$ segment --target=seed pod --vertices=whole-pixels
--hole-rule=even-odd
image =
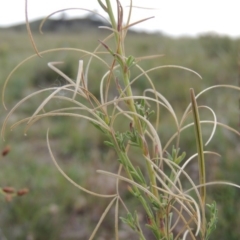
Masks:
[[[12,187],[4,187],[3,186],[2,191],[6,193],[11,194],[15,192],[15,189]]]
[[[18,196],[22,196],[28,193],[29,191],[29,189],[25,188],[18,190],[17,193]]]
[[[2,151],[2,156],[6,156],[9,152],[10,150],[10,146],[9,145],[5,147]]]

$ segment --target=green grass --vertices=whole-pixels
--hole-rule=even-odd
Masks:
[[[94,129],[90,123],[66,118],[44,119],[31,128],[27,136],[23,137],[23,127],[18,128],[12,132],[6,132],[6,141],[0,144],[2,149],[8,143],[11,147],[11,151],[8,156],[0,160],[1,171],[0,176],[0,186],[26,187],[30,188],[30,193],[20,198],[14,198],[12,202],[0,201],[0,229],[8,239],[25,239],[32,236],[36,240],[53,239],[87,239],[108,201],[97,202],[67,182],[58,172],[51,161],[45,140],[47,127],[50,127],[50,137],[55,156],[66,172],[78,183],[89,189],[101,192],[111,192],[112,188],[111,182],[104,188],[100,183],[107,180],[96,175],[97,181],[91,179],[96,169],[116,170],[116,166],[110,161],[117,158],[114,152],[110,151],[102,144],[104,137]],[[172,39],[161,35],[129,34],[127,41],[127,53],[137,57],[156,53],[166,55],[156,61],[143,61],[139,64],[146,69],[159,65],[180,65],[194,70],[201,74],[204,80],[199,80],[194,74],[178,69],[161,69],[150,74],[157,88],[170,102],[180,115],[190,101],[189,88],[194,87],[196,93],[210,85],[219,84],[227,84],[238,85],[238,48],[240,40],[235,40],[208,35],[194,39],[188,38]],[[46,64],[50,61],[64,61],[66,66],[63,70],[75,79],[77,72],[77,61],[82,57],[86,58],[83,54],[64,51],[52,54],[45,54],[42,59],[36,57],[18,69],[11,78],[7,89],[6,102],[9,109],[19,100],[33,90],[65,83],[59,76],[53,74]],[[206,165],[209,179],[216,178],[240,183],[239,170],[240,170],[239,155],[235,154],[240,139],[218,127],[214,140],[207,148],[212,149],[222,155],[221,159],[206,158]],[[212,239],[223,239],[235,240],[239,239],[240,235],[238,228],[239,219],[235,213],[239,212],[240,208],[237,200],[240,195],[239,190],[227,188],[227,199],[222,192],[226,188],[216,187],[210,187],[208,191],[213,193],[212,198],[220,199],[219,212],[220,212],[218,228],[213,234]],[[0,35],[0,63],[2,67],[0,73],[0,85],[1,89],[8,74],[21,60],[35,53],[34,52],[25,33],[3,32]],[[34,35],[39,50],[64,47],[82,48],[92,51],[98,43],[96,39],[103,39],[106,34],[97,32],[91,31],[89,33],[69,35],[63,34]],[[200,98],[199,102],[209,105],[215,109],[222,121],[229,121],[230,126],[238,128],[239,115],[238,94],[232,90],[216,89],[206,94],[204,98]],[[106,70],[97,62],[93,61],[89,78],[97,80],[90,88],[94,93],[99,89],[100,77]],[[169,114],[163,111],[160,118],[162,126],[166,126],[160,131],[163,143],[168,140],[171,123]],[[192,129],[182,135],[181,151],[186,151],[190,156],[195,150],[195,143],[189,134]],[[39,102],[37,98],[17,111],[14,116],[26,117],[35,110]],[[113,212],[104,222],[104,227],[100,235],[109,240],[114,227],[112,221]],[[134,86],[134,90],[140,92],[149,85],[144,77]],[[203,127],[204,140],[210,135],[208,127]],[[212,116],[205,110],[200,110],[200,116]],[[0,109],[2,122],[6,113],[1,105]],[[131,237],[131,232],[127,229],[125,234]],[[132,77],[137,76],[140,72],[134,71]],[[194,164],[188,167],[194,172]],[[60,105],[64,103],[57,102],[53,104]]]

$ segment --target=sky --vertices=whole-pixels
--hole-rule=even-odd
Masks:
[[[154,16],[154,18],[140,24],[135,28],[151,32],[155,31],[159,31],[168,35],[177,37],[180,36],[195,36],[206,33],[211,32],[222,35],[227,35],[231,37],[240,37],[240,0],[133,0],[133,6],[152,8],[154,10],[148,9],[133,8],[132,22],[149,17]],[[60,9],[67,8],[83,8],[97,11],[105,16],[106,16],[99,6],[97,0],[28,0],[28,8],[29,20],[33,20],[38,19]],[[25,0],[1,0],[0,9],[0,27],[7,26],[19,23],[23,23],[25,20]],[[73,17],[80,17],[87,13],[85,10],[72,10],[70,11],[66,11],[66,16]],[[120,0],[124,8],[125,16],[128,12],[129,0]],[[60,17],[59,13],[56,17]],[[115,3],[115,0],[110,0]]]

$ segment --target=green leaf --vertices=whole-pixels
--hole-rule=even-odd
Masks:
[[[127,59],[126,62],[127,67],[131,67],[135,62],[135,58],[134,57],[130,55]]]
[[[153,199],[152,198],[151,203],[152,205],[154,210],[157,211],[161,210],[162,208],[162,206],[157,202]]]
[[[138,168],[133,169],[130,171],[131,175],[136,182],[142,185],[146,186],[146,183],[143,175],[139,167],[136,167]]]
[[[211,233],[216,229],[216,225],[218,220],[217,216],[218,212],[215,200],[212,204],[206,204],[206,205],[210,210],[210,219],[207,225],[206,240],[208,240]]]
[[[96,123],[92,121],[90,121],[91,124],[103,133],[106,134],[106,130],[105,129],[101,127],[101,125]]]
[[[109,147],[115,148],[114,144],[108,141],[103,141],[105,142],[103,143]]]
[[[127,217],[126,218],[122,217],[119,218],[124,222],[122,223],[124,223],[128,225],[128,227],[129,225],[131,229],[136,230],[136,225],[135,220],[131,213],[127,213]]]
[[[154,224],[150,225],[151,224],[146,224],[146,228],[147,226],[150,230],[151,228],[151,230],[154,235],[156,239],[161,239],[161,234],[158,227]]]
[[[138,147],[141,146],[137,143],[130,141],[129,144],[134,147]]]
[[[183,152],[180,156],[176,158],[174,162],[179,165],[184,159],[186,155],[186,152]]]
[[[141,180],[142,183],[141,184],[146,186],[146,182],[141,170],[140,167],[136,167],[136,172],[137,170],[138,175]]]

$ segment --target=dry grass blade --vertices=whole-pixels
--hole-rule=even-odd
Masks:
[[[117,199],[116,198],[116,194],[107,195],[103,194],[99,194],[88,190],[82,187],[70,178],[62,169],[57,162],[53,154],[50,146],[49,137],[49,131],[48,129],[46,138],[47,140],[47,144],[50,155],[52,160],[56,167],[63,176],[72,184],[79,189],[89,194],[97,197],[108,198],[114,198],[113,200]]]
[[[84,53],[87,55],[89,55],[99,60],[108,68],[110,68],[109,67],[108,63],[101,58],[95,54],[91,52],[84,50],[76,48],[54,48],[56,49],[51,49],[39,52],[40,55],[43,55],[49,53],[61,51],[72,51]],[[16,66],[10,73],[4,83],[2,90],[2,102],[5,109],[7,110],[7,108],[5,102],[5,93],[7,85],[14,72],[25,63],[33,58],[37,57],[39,55],[35,54],[25,59]],[[68,79],[70,79],[69,77]]]
[[[155,93],[155,91],[151,89],[146,89],[144,92],[144,96],[146,92],[150,92],[156,94],[158,98],[162,100],[164,104],[162,104],[171,114],[174,119],[174,120],[176,124],[177,129],[179,129],[179,125],[177,117],[174,110],[173,109],[171,105],[167,99],[161,94],[159,92]],[[154,101],[155,101],[155,99],[151,100]]]
[[[159,54],[157,55],[144,56],[138,57],[134,60],[136,60],[136,64],[137,63],[143,60],[148,60],[158,58],[163,57],[166,55],[164,54]]]
[[[130,24],[132,13],[132,0],[130,0],[130,3],[128,15],[126,25],[128,26]],[[123,32],[125,32],[125,36],[123,37],[125,37],[127,33],[127,29]]]
[[[153,18],[155,17],[153,16],[151,17],[150,17],[143,19],[140,20],[130,24],[124,27],[123,26],[123,30],[129,29],[131,27],[143,22]]]
[[[83,76],[83,61],[81,60],[79,61],[78,72],[75,86],[75,90],[73,95],[73,99],[75,99],[77,93],[81,88],[80,89],[81,80]],[[83,92],[82,89],[81,91]]]
[[[28,34],[32,45],[36,53],[40,58],[41,56],[36,46],[31,30],[30,25],[28,18],[28,0],[25,0],[25,13],[26,25]]]
[[[102,15],[97,12],[87,9],[83,8],[64,8],[66,9],[62,9],[54,12],[50,14],[42,20],[42,21],[39,27],[39,32],[42,33],[43,33],[42,30],[42,28],[44,24],[47,20],[49,18],[57,13],[58,13],[70,10],[82,10],[93,13],[94,14],[99,16],[105,20],[107,22],[109,22],[107,18],[106,18]]]
[[[214,119],[214,123],[213,127],[212,132],[209,138],[205,144],[206,147],[208,144],[212,139],[215,133],[217,125],[217,118],[215,113],[210,107],[204,106],[199,106],[199,108],[203,107],[211,111],[213,115]]]
[[[61,87],[59,87],[54,91],[46,98],[44,100],[35,111],[32,116],[29,120],[27,124],[29,124],[36,115],[42,110],[43,110],[44,107],[53,97],[54,96],[64,89],[66,90],[69,87],[74,85],[70,84],[69,85],[65,85]]]
[[[235,86],[231,85],[228,85],[223,84],[219,85],[215,85],[207,88],[202,91],[195,96],[195,99],[197,99],[205,93],[209,91],[210,90],[217,88],[225,88],[234,89],[240,91],[240,87]],[[180,125],[181,127],[191,107],[191,104],[189,104],[184,113],[182,118],[180,122]]]
[[[206,186],[217,185],[225,185],[234,187],[240,189],[240,185],[233,183],[225,181],[213,181],[211,182],[207,182],[204,184],[201,184],[197,185],[193,188],[191,188],[185,191],[185,193],[188,193],[192,191],[193,190],[195,190],[195,188],[200,188],[204,185],[206,188]]]
[[[160,204],[161,204],[160,200],[159,199],[155,197],[155,195],[150,192],[146,187],[144,187],[141,185],[128,178],[124,177],[120,175],[105,171],[101,170],[97,170],[97,172],[114,178],[117,179],[127,182],[138,188],[144,192],[145,193],[152,197],[154,200]]]
[[[180,177],[181,174],[184,173],[184,170],[190,162],[191,161],[196,157],[198,156],[198,153],[195,154],[188,158],[185,162],[179,169],[178,173],[176,174],[174,182],[176,183],[176,182]],[[209,151],[205,151],[202,153],[207,154],[211,154],[215,155],[219,157],[221,157],[221,155],[217,153]]]
[[[28,99],[29,99],[37,94],[36,92],[33,93],[24,98],[15,105],[10,111],[5,118],[3,123],[2,126],[1,132],[1,136],[3,139],[4,141],[4,137],[7,123],[10,117],[17,108]],[[51,89],[43,89],[38,92],[39,93],[51,90],[54,90],[52,89],[56,90],[56,87]]]
[[[62,116],[63,117],[73,117],[85,119],[89,121],[90,122],[97,124],[107,131],[111,131],[110,130],[108,126],[106,126],[105,122],[102,121],[98,119],[97,120],[93,118],[89,117],[85,115],[70,113],[64,113],[52,111],[47,113],[36,115],[34,119],[32,119],[30,123],[29,123],[25,129],[24,135],[25,134],[26,136],[26,131],[37,121],[43,118],[50,117]],[[30,118],[31,117],[29,117],[18,121],[18,122],[15,123],[10,127],[11,129],[12,130],[19,125],[25,122],[28,122]]]
[[[104,212],[102,214],[98,222],[98,223],[92,233],[90,237],[89,236],[89,240],[95,239],[94,238],[95,236],[97,231],[98,231],[99,228],[105,217],[114,203],[116,200],[117,202],[118,197],[116,197],[113,199],[112,200],[106,208]]]
[[[126,6],[128,7],[141,9],[148,10],[158,10],[158,8],[154,8],[144,7],[132,5],[130,6]]]
[[[201,225],[201,216],[199,208],[197,202],[190,196],[185,194],[182,189],[178,189],[176,183],[178,180],[177,176],[174,180],[174,182],[166,176],[167,175],[153,163],[152,164],[154,165],[154,169],[164,177],[158,176],[156,173],[156,177],[159,181],[162,187],[160,188],[156,186],[152,186],[156,188],[161,192],[165,193],[165,194],[175,198],[178,203],[188,212],[190,216],[195,215],[197,216],[197,220],[195,221],[197,226],[196,235],[199,233]],[[189,206],[184,205],[184,200],[188,203],[192,203],[195,207],[195,210],[192,214],[192,212],[189,208]],[[185,176],[186,176],[190,183],[193,187],[193,189],[195,185],[188,174],[184,171],[183,172]],[[162,179],[166,178],[169,183],[171,183],[171,188],[175,189],[173,190],[175,191],[173,192],[165,183]],[[195,188],[195,192],[199,199],[200,200],[201,200],[200,196],[198,193],[197,188]],[[179,168],[178,164],[175,166]],[[168,160],[166,160],[166,163],[168,163]],[[176,195],[174,192],[175,192],[177,192]],[[163,189],[165,188],[166,190]]]
[[[48,65],[48,67],[57,73],[62,77],[68,82],[73,85],[75,85],[75,82],[60,70],[54,66],[57,65],[64,64],[64,62],[49,62]]]

